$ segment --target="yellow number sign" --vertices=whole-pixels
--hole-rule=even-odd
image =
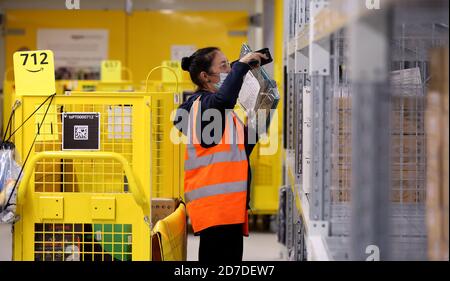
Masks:
[[[22,95],[26,94],[43,95],[47,96],[55,93],[55,84],[54,61],[53,51],[48,50],[42,50],[38,51],[33,51],[15,52],[13,56],[14,67],[15,85],[16,95]]]
[[[103,60],[101,66],[101,81],[104,82],[118,82],[122,81],[121,75],[122,69],[121,61],[117,60]]]

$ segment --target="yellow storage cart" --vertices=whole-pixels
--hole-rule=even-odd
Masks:
[[[56,95],[42,107],[48,110],[33,147],[33,141],[46,110],[40,110],[31,115],[47,97],[34,95],[16,97],[20,104],[15,113],[15,128],[19,128],[28,117],[32,116],[14,135],[12,140],[15,144],[18,155],[25,159],[31,146],[30,157],[25,165],[25,172],[20,184],[17,205],[17,213],[21,219],[15,224],[14,239],[14,260],[151,260],[151,207],[152,197],[178,198],[180,194],[179,175],[177,147],[172,147],[165,126],[169,121],[170,109],[174,107],[174,93],[125,93],[89,92],[71,92],[64,95]],[[62,151],[62,115],[67,112],[100,113],[100,149],[96,151]],[[186,239],[178,241],[178,247],[186,247]],[[179,226],[185,229],[185,221],[178,221]],[[177,211],[177,218],[184,217]]]
[[[150,234],[151,170],[151,155],[150,146],[142,143],[150,143],[151,116],[150,111],[150,96],[141,94],[127,95],[112,93],[72,93],[71,95],[55,96],[45,119],[51,121],[56,120],[56,125],[45,121],[41,128],[42,136],[38,138],[30,153],[31,157],[25,167],[25,173],[19,189],[17,212],[21,219],[15,224],[14,241],[14,260],[65,260],[69,259],[92,260],[151,260]],[[61,125],[63,112],[100,112],[100,151],[62,151],[62,130]],[[35,122],[26,123],[13,137],[17,152],[23,159],[27,155],[37,131],[35,124],[42,120],[44,111],[38,111],[32,118]],[[27,118],[46,97],[45,96],[26,96],[17,97],[21,104],[15,115],[16,129]],[[47,130],[42,128],[51,125],[55,130]]]

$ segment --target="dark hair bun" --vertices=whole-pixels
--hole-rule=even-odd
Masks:
[[[190,71],[189,70],[191,64],[192,58],[190,57],[183,57],[181,61],[181,66],[182,70],[186,71]]]

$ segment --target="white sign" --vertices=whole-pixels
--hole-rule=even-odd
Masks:
[[[244,79],[239,95],[238,99],[239,103],[243,106],[246,111],[253,110],[255,110],[255,108],[259,93],[261,88],[258,80],[253,74],[250,70],[244,78]]]
[[[55,69],[60,67],[79,68],[94,67],[100,69],[101,61],[108,58],[108,31],[104,29],[38,29],[37,34],[37,48],[41,50],[47,49],[53,51],[55,60]]]
[[[371,9],[378,9],[376,10],[380,9],[380,0],[366,0],[365,4],[367,9],[373,10]]]
[[[172,45],[171,48],[171,60],[177,61],[181,61],[182,58],[191,56],[196,50],[196,46],[192,45]]]
[[[99,150],[100,146],[100,113],[96,112],[64,112],[62,115],[62,150]]]
[[[74,10],[72,9],[79,10],[80,8],[80,0],[66,0],[66,8],[70,10]]]
[[[400,70],[392,71],[390,76],[391,80],[394,85],[412,85],[410,84],[417,86],[421,84],[422,82],[420,70],[417,66],[414,68],[404,69]]]

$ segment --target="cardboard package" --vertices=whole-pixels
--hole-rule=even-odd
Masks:
[[[162,220],[163,219],[175,211],[178,206],[178,202],[179,203],[177,199],[167,198],[152,198],[152,215],[151,213],[152,219],[152,225],[155,225],[158,220]]]
[[[448,82],[449,73],[448,64],[448,48],[435,49],[431,53],[431,78],[429,90],[427,94],[426,127],[427,137],[427,158],[426,189],[427,193],[426,206],[426,217],[428,233],[428,257],[432,260],[449,260],[449,209],[448,205],[449,197],[449,183],[448,178],[449,170],[448,165],[449,161],[448,156],[449,115],[448,106],[449,87]]]

